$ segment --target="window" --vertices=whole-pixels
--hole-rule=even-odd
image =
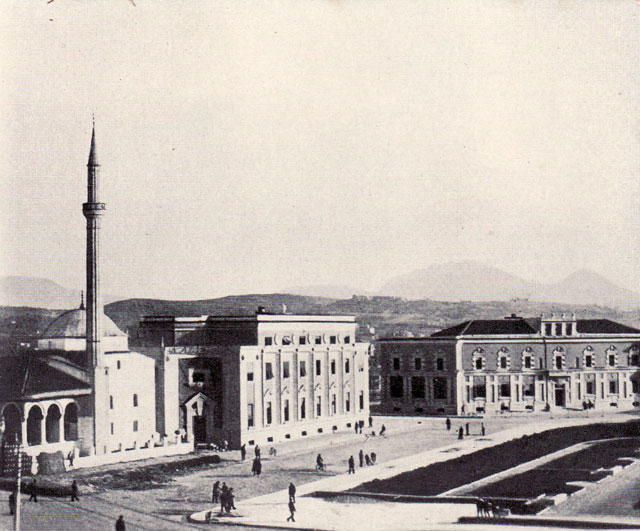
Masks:
[[[555,326],[555,335],[557,336],[561,336],[562,334],[562,323],[556,323]]]
[[[120,369],[121,367],[121,362],[119,359],[117,362],[117,369]]]
[[[610,367],[615,367],[616,363],[616,358],[615,354],[609,354],[608,357],[608,363]]]
[[[617,381],[615,380],[610,380],[609,383],[609,393],[612,394],[617,394]]]
[[[527,369],[531,369],[532,367],[532,357],[530,356],[525,356],[524,359],[524,367]]]
[[[135,420],[133,422],[133,431],[136,432],[138,431],[138,422],[139,421]]]
[[[138,407],[138,396],[139,395],[135,394],[133,396],[133,407]]]
[[[392,398],[401,398],[403,395],[403,380],[402,376],[390,376],[390,394]]]
[[[110,409],[113,409],[114,407],[114,403],[113,396],[110,396],[109,399],[110,405]]]
[[[350,394],[348,391],[346,394],[345,404],[345,408],[346,412],[350,412]]]
[[[270,425],[272,422],[272,404],[270,401],[266,403],[266,424]]]
[[[288,345],[291,345],[292,341],[291,337],[289,336],[284,336],[282,339],[282,345],[284,346]]]
[[[436,363],[436,369],[439,371],[443,371],[444,369],[444,359],[442,358],[437,358]]]
[[[573,331],[573,323],[566,323],[566,335],[572,335]]]
[[[345,344],[349,344],[350,342],[350,336],[345,336],[344,338],[344,342]]]
[[[507,369],[508,367],[508,361],[506,356],[501,356],[499,362],[499,367],[502,369]]]
[[[265,377],[268,381],[269,380],[273,378],[273,373],[272,364],[271,362],[267,362],[265,365]]]
[[[317,376],[321,375],[321,360],[316,360],[316,374]]]
[[[478,370],[482,370],[483,366],[483,358],[480,357],[475,359],[475,369]]]
[[[350,371],[350,362],[347,358],[347,360],[345,360],[345,373],[349,373]]]
[[[332,394],[331,401],[331,410],[333,415],[335,415],[337,413],[337,409],[336,396],[335,394]]]
[[[300,377],[306,377],[306,361],[300,361],[299,363]]]
[[[111,423],[110,426],[110,431],[111,435],[114,435],[114,423]]]
[[[420,371],[422,367],[422,362],[421,358],[415,358],[415,369],[416,371]]]
[[[439,400],[447,400],[447,378],[437,377],[433,381],[433,387],[434,399]]]
[[[254,404],[248,404],[247,417],[248,424],[248,428],[252,428],[254,425]]]
[[[546,323],[545,326],[545,335],[549,336],[552,335],[552,324],[550,323]]]
[[[273,338],[271,337],[266,337],[265,336],[264,341],[265,346],[269,346],[273,345]]]
[[[425,377],[412,377],[411,382],[411,386],[412,398],[417,399],[425,399]]]
[[[473,399],[480,398],[486,398],[486,377],[482,376],[473,376]]]
[[[586,388],[586,394],[589,395],[594,395],[595,393],[595,380],[594,375],[587,375]]]
[[[335,375],[336,371],[336,364],[335,360],[331,360],[331,366],[330,364],[331,370],[331,374],[334,375]]]
[[[252,372],[248,372],[247,375],[247,381],[254,381],[254,373]]]
[[[360,411],[364,410],[364,392],[362,391],[360,391],[359,396],[359,407]]]
[[[639,393],[640,391],[640,383],[637,378],[632,380],[632,389],[633,393]]]
[[[318,396],[317,398],[316,411],[316,416],[319,417],[322,415],[322,401],[321,396]]]
[[[593,357],[591,354],[587,354],[586,356],[585,354],[585,367],[592,367],[593,365]]]
[[[633,366],[638,366],[640,361],[640,356],[636,353],[632,353],[630,359],[630,364]]]
[[[284,361],[283,364],[283,379],[286,379],[290,377],[289,367],[289,363],[288,361]]]
[[[318,345],[322,344],[322,336],[317,335],[316,337],[315,335],[315,340],[314,340],[316,345]]]
[[[192,374],[192,383],[204,383],[205,381],[205,373],[203,372],[197,371],[199,372],[194,371]]]
[[[305,419],[306,417],[306,400],[304,397],[301,399],[300,412],[300,417],[301,419]]]
[[[289,420],[289,400],[285,400],[284,403],[284,412],[283,410],[284,416],[284,422],[288,422]]]
[[[400,359],[398,358],[393,358],[393,370],[398,371],[396,370],[400,370]]]
[[[307,340],[306,336],[299,336],[299,344],[302,345],[306,345],[307,341]]]
[[[511,391],[510,382],[510,378],[507,374],[506,376],[499,376],[499,387],[498,389],[499,393],[499,397],[507,398],[511,396],[510,389]]]
[[[330,337],[330,344],[336,344],[337,342],[337,336],[333,335],[331,336]]]
[[[556,355],[555,360],[555,367],[557,370],[561,370],[563,367],[563,359],[561,355]]]
[[[525,375],[523,378],[523,397],[535,397],[535,386],[534,388],[535,382],[533,375]]]

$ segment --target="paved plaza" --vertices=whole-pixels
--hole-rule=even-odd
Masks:
[[[486,437],[480,437],[480,419],[454,419],[451,431],[445,429],[444,418],[374,417],[374,427],[378,433],[383,422],[388,430],[386,436],[369,437],[348,432],[327,435],[275,445],[277,456],[268,457],[268,448],[262,448],[263,474],[259,477],[251,476],[251,448],[245,462],[240,461],[239,452],[222,453],[223,463],[180,476],[163,487],[144,490],[121,489],[87,492],[82,483],[83,472],[79,475],[81,500],[74,505],[65,499],[40,497],[38,504],[23,500],[23,531],[97,530],[111,529],[118,515],[123,514],[130,530],[147,530],[202,529],[202,524],[187,523],[188,516],[213,509],[216,514],[220,507],[211,505],[211,486],[216,479],[234,488],[237,510],[229,522],[249,526],[287,527],[287,487],[290,481],[298,487],[296,527],[312,529],[400,529],[398,522],[409,522],[409,528],[418,522],[424,530],[426,522],[446,529],[454,519],[454,511],[416,504],[339,503],[304,497],[305,493],[321,490],[342,491],[372,479],[389,477],[440,460],[447,459],[535,431],[572,424],[627,420],[627,415],[602,415],[591,412],[588,417],[584,414],[555,416],[536,415],[508,416],[485,419]],[[376,452],[377,466],[359,468],[357,461],[358,451],[362,448],[365,453]],[[471,436],[462,441],[457,441],[456,428],[470,422]],[[6,503],[0,519],[0,529],[12,529]],[[322,454],[328,469],[323,472],[315,472],[315,457]],[[347,475],[347,459],[352,454],[356,460],[356,475]],[[117,465],[118,470],[139,466],[135,463]]]

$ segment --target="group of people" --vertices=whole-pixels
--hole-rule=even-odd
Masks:
[[[236,509],[234,502],[235,496],[233,492],[233,488],[227,487],[226,482],[223,482],[221,487],[219,481],[217,481],[213,484],[212,493],[212,503],[220,503],[221,507],[219,515],[222,516],[226,512],[227,514]]]
[[[470,436],[470,424],[467,422],[464,427],[460,426],[458,430],[458,440],[463,440],[465,435]],[[447,431],[451,431],[452,424],[451,420],[447,416],[445,423]],[[486,429],[484,424],[482,421],[481,426],[481,435],[485,437]]]

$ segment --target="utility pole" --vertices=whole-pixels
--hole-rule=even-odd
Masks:
[[[22,445],[21,442],[18,446],[17,471],[17,478],[15,500],[15,518],[14,527],[15,531],[20,531],[21,527],[20,515],[21,511],[21,483],[22,461]]]

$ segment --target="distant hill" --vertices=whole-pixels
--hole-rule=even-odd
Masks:
[[[0,277],[0,306],[31,307],[53,309],[71,309],[79,306],[81,299],[81,290],[76,290],[65,288],[53,281],[45,278],[12,276]],[[123,298],[107,294],[103,295],[105,304]]]
[[[287,288],[283,290],[283,292],[297,295],[322,297],[336,299],[346,299],[355,295],[358,296],[371,296],[375,294],[359,288],[341,285],[310,285],[308,286],[302,286]]]
[[[426,269],[416,271],[390,279],[381,290],[381,294],[412,299],[432,299],[442,301],[507,301],[513,299],[528,299],[533,301],[583,305],[593,304],[619,308],[640,308],[640,294],[620,287],[598,274],[588,270],[579,270],[558,283],[539,283],[526,280],[493,267],[471,261],[464,262],[433,265]]]

